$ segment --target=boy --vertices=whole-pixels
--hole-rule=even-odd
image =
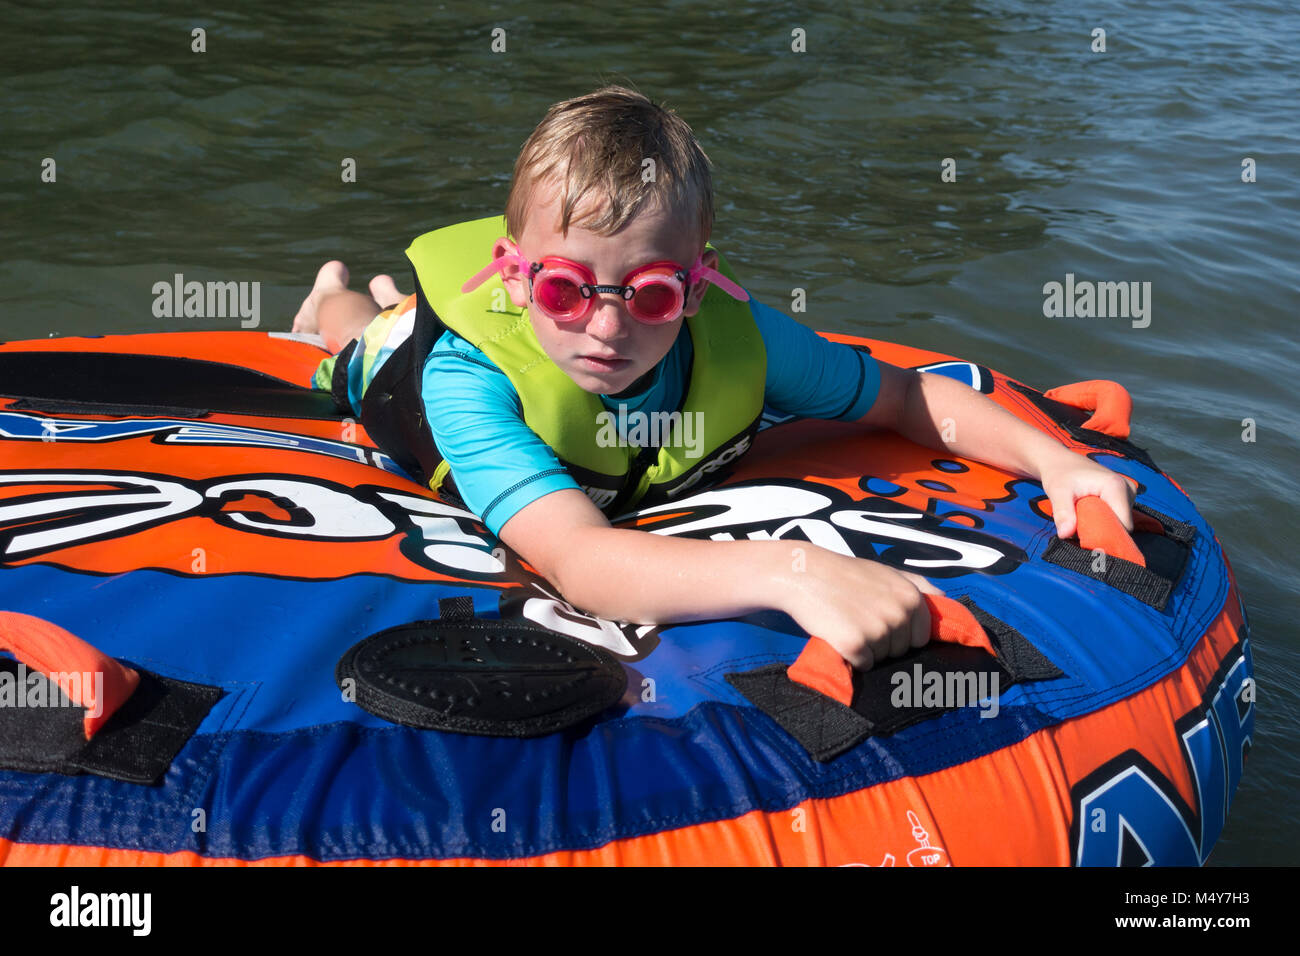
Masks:
[[[356,412],[377,444],[437,491],[455,490],[488,527],[577,606],[608,619],[647,623],[723,618],[771,608],[785,612],[860,668],[926,643],[930,624],[922,593],[942,593],[922,577],[799,542],[807,556],[797,572],[791,542],[692,540],[611,527],[609,517],[701,487],[748,447],[764,402],[792,414],[854,421],[1040,480],[1051,501],[1059,535],[1074,534],[1074,499],[1099,494],[1131,530],[1132,488],[1127,479],[1067,449],[955,380],[894,367],[853,348],[828,342],[786,316],[748,299],[708,241],[714,207],[708,161],[685,122],[630,89],[608,87],[553,106],[520,151],[504,219],[465,224],[423,235],[408,249],[417,282],[416,294],[404,298],[387,275],[374,278],[369,297],[347,290],[347,271],[339,261],[325,264],[294,323],[294,331],[320,331],[337,357],[323,362],[314,381]],[[680,428],[663,447],[628,448],[592,438],[611,419],[600,412],[700,412],[704,441],[684,449]],[[954,441],[938,440],[943,421],[956,422]],[[399,303],[377,317],[380,303]]]

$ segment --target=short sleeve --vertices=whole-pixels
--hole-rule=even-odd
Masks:
[[[524,421],[520,400],[510,380],[482,352],[449,331],[437,342],[424,367],[423,391],[427,420],[440,452],[449,465],[462,499],[494,535],[521,509],[546,494],[563,489],[582,490],[551,449]]]
[[[874,404],[879,391],[880,373],[878,362],[864,351],[845,344],[832,342],[775,309],[750,298],[751,309],[766,349],[767,365],[765,400],[770,407],[802,417],[855,421],[865,415]]]

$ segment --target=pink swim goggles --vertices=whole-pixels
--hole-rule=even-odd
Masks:
[[[700,279],[706,279],[739,301],[748,301],[749,296],[742,288],[715,270],[704,266],[701,256],[689,271],[671,261],[653,262],[630,271],[617,286],[599,284],[590,269],[583,265],[561,257],[545,257],[536,264],[518,253],[505,255],[495,260],[463,285],[462,293],[470,292],[513,261],[528,271],[531,300],[544,315],[559,324],[576,322],[586,317],[592,309],[597,294],[606,293],[618,295],[627,303],[628,311],[639,322],[649,325],[665,324],[678,318],[683,310],[691,285]]]

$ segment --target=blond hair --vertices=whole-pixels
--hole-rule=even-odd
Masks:
[[[654,103],[639,92],[611,84],[593,92],[554,104],[526,141],[516,161],[505,214],[509,235],[520,238],[533,192],[541,182],[552,181],[561,191],[559,229],[566,236],[570,224],[578,224],[599,235],[613,235],[644,208],[663,208],[686,215],[699,225],[701,249],[711,234],[713,222],[713,197],[710,162],[686,122],[674,112]],[[575,210],[590,201],[589,213],[575,220]]]

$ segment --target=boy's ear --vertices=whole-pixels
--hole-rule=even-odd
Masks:
[[[683,310],[683,315],[692,316],[698,312],[703,297],[711,285],[707,280],[699,279],[692,286]],[[718,261],[718,254],[713,249],[706,249],[702,256],[702,263],[705,267],[716,269]]]
[[[512,261],[504,265],[501,271],[501,277],[507,291],[515,307],[523,308],[528,305],[528,290],[526,278],[524,271],[516,262]],[[494,243],[492,254],[494,260],[504,255],[518,254],[517,245],[511,240],[503,236]]]

